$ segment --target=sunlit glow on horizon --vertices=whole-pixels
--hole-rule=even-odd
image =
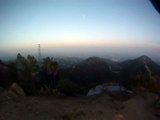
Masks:
[[[13,54],[21,52],[31,54],[37,54],[37,44],[41,44],[42,52],[46,54],[49,53],[57,54],[61,53],[69,55],[69,53],[73,53],[73,51],[76,56],[76,52],[83,53],[106,54],[106,52],[123,53],[131,54],[134,53],[140,54],[151,53],[150,51],[157,53],[156,51],[160,51],[160,15],[156,11],[150,2],[146,0],[137,0],[131,1],[127,0],[123,1],[117,0],[73,0],[47,0],[49,1],[42,0],[38,0],[33,1],[23,0],[22,1],[16,0],[15,1],[9,0],[1,0],[0,3],[0,42],[1,40],[0,49],[0,55],[5,55],[5,53]]]

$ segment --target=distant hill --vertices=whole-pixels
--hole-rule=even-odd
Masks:
[[[135,59],[129,60],[119,63],[120,62],[115,62],[109,59],[96,57],[90,57],[77,63],[74,67],[67,69],[67,74],[71,80],[72,80],[81,86],[93,87],[94,86],[108,82],[116,81],[122,83],[122,84],[126,84],[126,80],[128,84],[132,84],[136,86],[136,84],[141,86],[142,85],[147,86],[151,80],[152,81],[157,81],[158,76],[160,76],[160,66],[153,61],[152,59],[147,56],[142,56]]]
[[[139,73],[140,74],[148,74],[149,76],[149,72],[153,72],[151,73],[155,75],[160,75],[159,72],[160,74],[160,66],[157,64],[150,58],[146,56],[142,56],[137,58],[136,59],[130,60],[125,61],[121,63],[122,70],[121,73],[124,77],[127,77],[132,76]]]
[[[73,68],[71,74],[71,78],[77,83],[84,86],[94,86],[98,84],[104,83],[110,80],[116,79],[116,74],[110,71],[110,66],[111,62],[112,64],[114,63],[110,60],[107,60],[102,58],[96,57],[91,57],[89,58],[88,58],[82,61]]]
[[[153,61],[152,59],[147,56],[142,56],[135,59],[131,60],[129,60],[125,61],[121,63],[122,69],[120,73],[120,77],[122,81],[124,81],[130,86],[134,86],[132,87],[140,85],[140,86],[147,87],[151,85],[149,85],[153,80],[154,78],[154,81],[156,76],[156,82],[158,77],[159,76],[160,78],[160,66]],[[155,84],[157,83],[159,84],[158,82],[153,83]]]
[[[106,58],[94,57],[90,57],[84,60],[79,58],[74,57],[60,58],[55,58],[54,60],[58,62],[58,72],[59,76],[63,79],[63,78],[71,80],[81,87],[84,87],[89,88],[97,86],[97,85],[109,82],[117,82],[123,84],[127,87],[129,88],[133,88],[138,86],[142,86],[151,89],[155,88],[155,91],[160,90],[160,66],[153,61],[152,59],[147,56],[140,56],[138,58],[121,62],[116,62]],[[0,62],[0,86],[6,86],[10,85],[13,81],[17,81],[19,75],[17,70],[15,66],[18,64],[10,63],[6,63],[4,64],[1,60]],[[23,58],[22,61],[23,63]]]
[[[59,69],[66,69],[74,67],[76,65],[82,61],[83,59],[75,57],[69,57],[59,58],[61,57],[57,58],[59,57],[55,58],[54,57],[55,61],[57,61],[59,65]]]

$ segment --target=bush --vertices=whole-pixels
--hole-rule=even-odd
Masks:
[[[58,91],[64,94],[70,96],[72,96],[76,95],[80,93],[80,88],[74,83],[70,80],[63,79],[59,81],[58,82],[57,87]]]
[[[147,79],[146,75],[140,74],[136,74],[138,75],[133,76],[128,80],[124,81],[125,86],[129,89],[133,90],[133,89],[138,87],[142,87],[146,88],[148,84],[148,77]]]

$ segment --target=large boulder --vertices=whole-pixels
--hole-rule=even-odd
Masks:
[[[16,83],[12,83],[12,84],[9,89],[10,92],[14,94],[15,97],[21,97],[26,96],[25,93],[21,87]]]
[[[1,88],[0,89],[1,89],[0,92],[1,90],[0,95],[0,102],[1,102],[12,99],[26,96],[22,88],[16,83],[12,83],[12,84],[9,88],[8,90]]]
[[[96,89],[91,88],[88,93],[87,96],[90,96],[97,95],[103,92],[103,86],[101,85],[99,85],[94,88]]]

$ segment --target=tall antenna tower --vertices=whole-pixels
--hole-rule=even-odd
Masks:
[[[38,60],[40,63],[41,59],[41,51],[40,44],[38,44]]]

